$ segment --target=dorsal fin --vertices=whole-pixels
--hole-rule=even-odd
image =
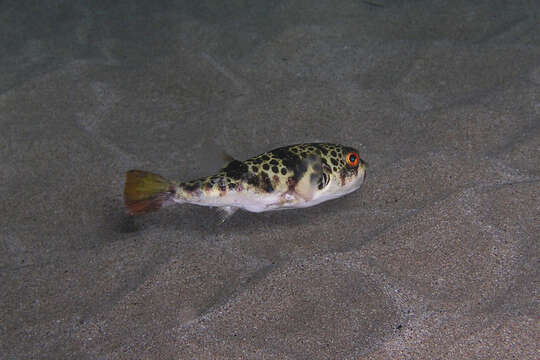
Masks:
[[[224,164],[220,170],[221,171],[222,171],[227,168],[230,164],[239,160],[237,160],[232,156],[228,153],[224,151],[222,151],[221,156],[222,159]]]
[[[228,153],[224,151],[222,153],[222,158],[225,164],[225,166],[236,159]]]

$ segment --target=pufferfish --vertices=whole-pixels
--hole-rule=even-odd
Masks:
[[[131,170],[127,172],[124,193],[125,204],[130,214],[135,215],[157,210],[163,206],[175,203],[186,203],[219,208],[220,221],[224,221],[240,208],[255,213],[267,211],[310,207],[332,199],[338,198],[357,190],[364,182],[367,165],[360,157],[356,149],[342,145],[325,143],[304,143],[278,148],[243,161],[233,159],[215,175],[185,182],[170,181],[159,175],[141,170]]]

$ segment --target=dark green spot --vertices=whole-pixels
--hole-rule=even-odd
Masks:
[[[223,170],[223,171],[226,175],[227,176],[235,180],[238,180],[242,178],[248,171],[248,166],[244,163],[240,161],[236,160],[232,160]]]
[[[227,182],[223,179],[222,179],[218,182],[218,186],[219,190],[223,192],[227,190]]]
[[[291,151],[290,147],[282,147],[284,148],[279,148],[272,151],[273,155],[281,160],[282,164],[288,169],[293,172],[292,179],[288,182],[290,182],[292,186],[303,176],[307,169],[306,166],[302,160],[298,155]]]
[[[261,180],[262,180],[260,185],[263,190],[269,193],[273,191],[274,189],[272,185],[272,183],[267,173],[263,172],[261,174]]]
[[[250,185],[257,186],[255,187],[259,186],[259,177],[253,174],[251,174],[247,176],[247,183]]]

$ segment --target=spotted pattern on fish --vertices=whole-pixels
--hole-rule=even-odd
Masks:
[[[169,183],[175,191],[168,194],[177,202],[219,207],[225,210],[230,215],[237,207],[256,212],[285,208],[308,207],[324,201],[342,196],[357,189],[363,182],[367,165],[360,158],[356,149],[342,145],[325,143],[305,143],[278,148],[243,161],[232,160],[215,175],[185,182]],[[125,196],[128,203],[138,212],[142,213],[141,206],[137,207],[133,205],[142,195],[135,191],[136,178],[126,182]],[[154,179],[159,179],[160,185],[168,181],[152,173]],[[132,172],[145,173],[138,170]]]
[[[308,144],[300,144],[279,148],[243,161],[233,160],[215,175],[188,182],[180,183],[181,188],[188,193],[198,193],[202,188],[206,192],[218,191],[224,195],[227,191],[236,190],[244,183],[243,189],[251,187],[256,188],[263,192],[270,193],[280,188],[282,184],[288,184],[288,189],[293,189],[306,172],[307,168],[304,160],[312,156],[321,158],[321,164],[317,164],[314,169],[316,173],[312,174],[313,181],[318,180],[318,189],[323,189],[325,182],[326,172],[319,180],[317,173],[320,173],[320,165],[338,174],[343,186],[346,176],[350,172],[356,173],[357,169],[349,169],[345,166],[344,153],[356,151],[354,149],[335,144],[317,143]]]

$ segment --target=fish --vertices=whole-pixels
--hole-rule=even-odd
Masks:
[[[141,170],[127,170],[124,191],[124,199],[128,214],[139,215],[158,210],[164,206],[175,204],[192,204],[217,208],[220,222],[223,222],[240,209],[257,213],[268,211],[311,207],[326,201],[339,198],[360,188],[366,177],[367,163],[360,158],[358,150],[344,145],[325,143],[303,143],[278,148],[242,161],[230,158],[228,163],[214,175],[184,182],[169,180],[157,174]]]

